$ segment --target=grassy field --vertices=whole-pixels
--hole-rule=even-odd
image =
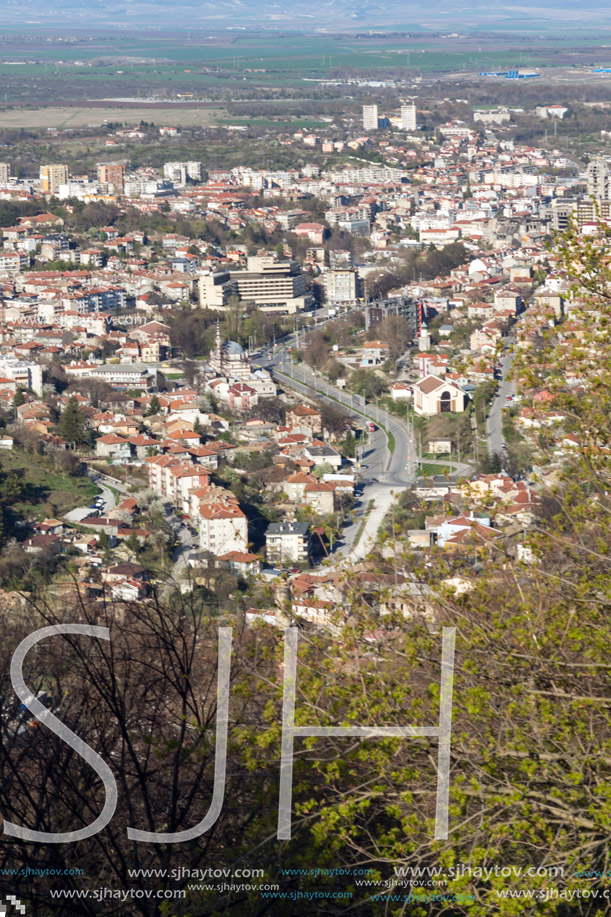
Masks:
[[[25,492],[21,500],[11,505],[11,511],[24,518],[41,520],[48,517],[61,517],[75,507],[88,505],[93,497],[99,493],[99,488],[87,477],[75,477],[67,475],[56,467],[51,459],[45,456],[34,456],[20,451],[2,452],[0,459],[0,469],[5,472],[15,471],[25,486]]]
[[[105,121],[137,125],[142,121],[179,126],[207,126],[217,122],[221,111],[207,108],[182,108],[176,105],[169,105],[165,108],[143,106],[139,107],[79,108],[69,106],[25,109],[0,110],[0,129],[14,129],[27,128],[50,129],[81,128],[101,124]]]

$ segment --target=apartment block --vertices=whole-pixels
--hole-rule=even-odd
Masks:
[[[124,188],[126,169],[125,163],[114,162],[116,163],[99,163],[97,167],[98,173],[98,182],[105,184],[112,185],[115,191],[122,192]]]
[[[408,131],[415,131],[417,128],[417,122],[416,105],[413,103],[410,103],[401,105],[401,129]]]
[[[37,395],[42,396],[42,367],[37,364],[19,360],[15,356],[8,354],[0,355],[0,375],[15,381],[19,387],[33,390]]]
[[[195,161],[189,161],[185,162],[169,162],[164,164],[163,169],[164,178],[174,183],[184,185],[189,181],[198,182],[202,180],[202,163]]]
[[[69,175],[68,166],[61,164],[48,164],[40,167],[40,178],[42,182],[42,192],[57,195],[59,191],[60,186],[68,183]]]
[[[379,122],[378,108],[378,104],[371,104],[367,105],[364,105],[362,110],[363,122],[363,127],[365,131],[377,130]]]
[[[324,284],[328,304],[355,302],[357,298],[357,275],[355,270],[330,270],[324,274]]]
[[[266,555],[269,563],[308,562],[311,555],[311,532],[309,523],[289,522],[270,523],[266,532]]]
[[[218,557],[231,552],[247,553],[248,549],[248,525],[247,518],[234,495],[228,492],[210,500],[201,500],[199,508],[199,520],[200,548]]]

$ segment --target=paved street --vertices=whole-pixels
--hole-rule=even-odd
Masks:
[[[505,443],[502,431],[502,410],[508,403],[507,398],[515,393],[515,385],[506,378],[510,370],[514,357],[512,353],[505,353],[501,359],[502,375],[495,398],[492,403],[486,423],[487,442],[489,455],[497,454],[502,456]]]
[[[409,437],[406,423],[395,416],[389,415],[371,403],[361,404],[357,397],[334,386],[319,377],[305,364],[293,365],[290,358],[291,335],[274,353],[269,362],[270,369],[279,382],[292,390],[341,404],[350,417],[361,420],[370,419],[376,426],[376,431],[370,435],[362,456],[360,481],[363,489],[356,509],[354,522],[344,529],[341,542],[334,555],[334,562],[361,560],[372,549],[383,521],[398,494],[415,482],[416,445]],[[385,430],[392,434],[394,441],[394,450],[391,455]],[[358,544],[353,545],[364,519],[365,523]],[[412,467],[407,466],[409,457]]]

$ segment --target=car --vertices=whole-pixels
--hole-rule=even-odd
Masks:
[[[506,397],[506,401],[511,402],[513,400],[513,396],[511,395],[507,395]]]

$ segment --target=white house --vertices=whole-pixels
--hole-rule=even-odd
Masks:
[[[442,413],[460,413],[465,410],[467,402],[467,395],[462,389],[450,382],[441,379],[433,375],[428,375],[413,385],[414,409],[417,414],[425,416],[430,416]]]

